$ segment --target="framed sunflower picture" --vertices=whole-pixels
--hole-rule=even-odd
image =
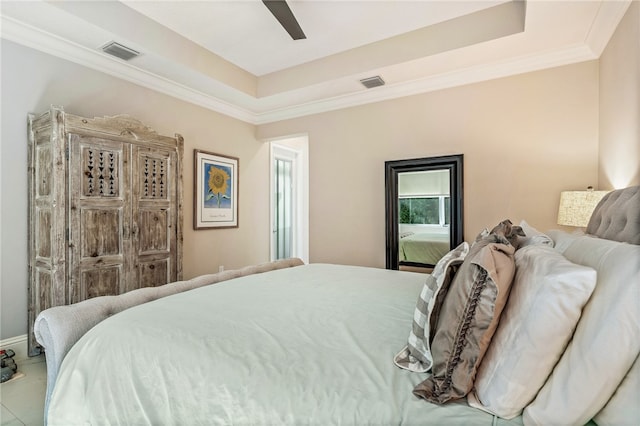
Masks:
[[[198,150],[194,150],[194,230],[217,228],[229,228],[238,227],[238,182],[239,162],[238,158]]]

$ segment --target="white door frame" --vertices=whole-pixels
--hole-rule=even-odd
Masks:
[[[301,258],[305,263],[309,263],[309,199],[308,190],[309,186],[308,157],[308,136],[291,137],[270,141],[270,260],[275,260],[275,192],[275,176],[274,164],[276,158],[282,158],[292,161],[293,174],[292,178],[293,194],[293,216],[292,220],[293,244],[291,256]]]

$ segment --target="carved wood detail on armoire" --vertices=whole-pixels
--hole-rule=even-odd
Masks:
[[[91,119],[65,113],[62,107],[54,106],[40,115],[28,114],[29,155],[29,263],[28,352],[31,357],[42,352],[33,334],[34,321],[40,312],[51,307],[75,303],[97,296],[121,294],[141,287],[156,286],[182,279],[183,205],[182,167],[184,138],[177,134],[173,137],[162,136],[132,117],[124,115]]]

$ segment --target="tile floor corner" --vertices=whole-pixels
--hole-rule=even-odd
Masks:
[[[1,426],[43,426],[44,410],[44,401],[46,389],[46,365],[44,355],[30,358],[17,360],[18,372],[25,373],[23,377],[0,384],[0,416]]]

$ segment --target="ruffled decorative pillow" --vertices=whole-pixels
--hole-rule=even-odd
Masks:
[[[431,343],[431,350],[433,358],[432,375],[414,388],[414,394],[431,402],[441,404],[450,400],[464,397],[472,388],[476,372],[498,324],[501,312],[506,302],[515,271],[514,255],[515,249],[503,236],[492,233],[475,242],[455,276],[440,310],[435,334]]]

